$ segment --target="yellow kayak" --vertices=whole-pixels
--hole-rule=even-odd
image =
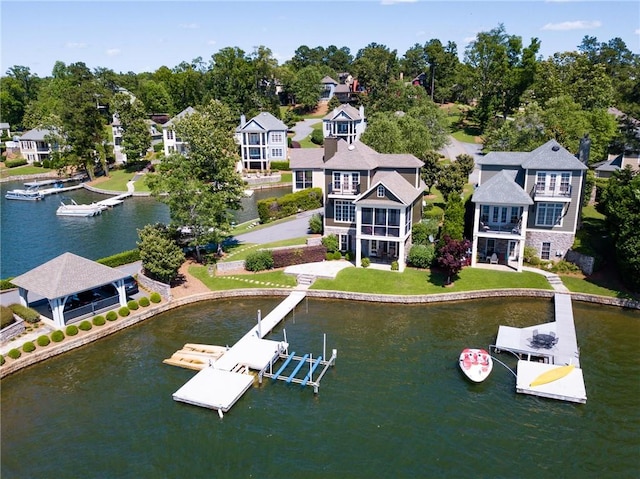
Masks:
[[[545,372],[536,377],[530,384],[530,387],[538,386],[544,384],[552,382],[562,378],[568,375],[576,367],[573,365],[566,365],[568,366],[563,366],[552,369]]]

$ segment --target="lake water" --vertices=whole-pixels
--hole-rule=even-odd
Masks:
[[[480,385],[468,382],[459,371],[456,358],[464,347],[485,347],[494,342],[499,325],[525,326],[552,320],[552,301],[514,298],[427,305],[402,306],[305,299],[284,324],[292,351],[322,353],[322,334],[327,332],[327,347],[338,349],[337,363],[324,377],[317,397],[310,388],[269,381],[250,389],[221,421],[216,412],[173,401],[172,394],[196,373],[161,363],[188,342],[222,345],[235,343],[253,324],[258,308],[267,315],[281,300],[268,298],[205,302],[171,311],[105,339],[4,378],[1,387],[2,479],[30,477],[179,478],[327,478],[495,477],[500,478],[637,478],[640,472],[640,356],[637,351],[640,328],[638,312],[574,303],[574,312],[588,401],[583,405],[516,394],[514,377],[497,363],[489,379]],[[268,338],[283,339],[281,325]],[[514,365],[507,354],[498,357]]]
[[[19,275],[66,252],[70,252],[94,260],[135,248],[138,239],[137,230],[148,224],[169,222],[169,211],[167,206],[151,198],[127,198],[122,205],[105,211],[97,217],[80,218],[56,216],[56,211],[62,199],[72,199],[81,204],[102,200],[109,197],[82,189],[68,192],[64,196],[56,195],[49,196],[43,201],[36,202],[8,200],[3,196],[7,190],[23,187],[21,182],[1,183],[0,216],[0,244],[2,255],[0,263],[0,279]],[[243,208],[234,215],[238,223],[257,218],[257,201],[266,197],[279,196],[291,192],[290,187],[271,189],[257,190],[253,196],[242,200]]]

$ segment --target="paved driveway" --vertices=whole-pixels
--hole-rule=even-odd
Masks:
[[[286,222],[263,228],[236,236],[235,239],[242,243],[253,243],[260,244],[273,242],[302,237],[309,234],[309,219],[315,213],[322,213],[323,209],[318,209],[299,213],[296,218]]]
[[[312,125],[316,124],[322,121],[321,119],[306,119],[297,123],[292,129],[295,133],[293,137],[292,136],[292,141],[296,141],[298,142],[302,140],[311,134],[313,130]]]

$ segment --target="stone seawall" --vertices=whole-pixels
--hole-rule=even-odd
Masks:
[[[6,363],[0,367],[0,379],[23,368],[79,347],[83,346],[164,312],[183,306],[203,301],[244,297],[284,297],[290,294],[292,290],[272,288],[269,289],[244,289],[209,292],[190,296],[148,307],[125,318],[120,318],[113,322],[108,322],[103,326],[94,326],[91,330],[76,337],[68,337],[61,343],[52,343],[44,348],[38,347],[33,353],[25,353],[17,360],[6,359]],[[318,290],[306,290],[307,297],[315,298],[405,304],[420,304],[469,300],[498,297],[531,297],[552,299],[556,292],[549,290],[525,289],[500,289],[490,290],[408,296],[360,293]],[[580,293],[570,293],[573,300],[640,310],[640,301],[599,296]]]

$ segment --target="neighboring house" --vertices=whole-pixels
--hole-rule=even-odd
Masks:
[[[612,176],[613,172],[624,168],[629,165],[633,171],[640,171],[640,156],[637,151],[634,153],[624,153],[617,155],[610,155],[607,161],[596,164],[594,169],[596,177],[601,178],[608,178]]]
[[[287,138],[287,127],[283,122],[267,112],[262,112],[246,122],[246,116],[241,114],[240,125],[236,129],[236,141],[240,146],[240,153],[243,170],[258,170],[263,171],[270,170],[271,161],[286,161],[288,157]]]
[[[475,203],[471,265],[475,266],[479,260],[509,265],[518,271],[522,271],[524,249],[525,245],[535,248],[539,257],[544,260],[557,260],[562,258],[573,244],[579,218],[584,175],[587,168],[584,164],[555,141],[550,141],[530,152],[491,152],[477,162],[480,169],[479,182],[471,201]]]
[[[185,155],[187,154],[187,144],[180,138],[176,135],[175,128],[175,122],[194,113],[196,111],[191,107],[187,107],[187,108],[167,122],[162,125],[163,131],[164,154],[167,156],[173,153],[179,153]]]
[[[360,267],[363,258],[368,257],[372,263],[388,264],[397,260],[400,272],[405,269],[406,256],[411,245],[411,226],[422,219],[422,197],[426,187],[420,176],[421,161],[409,154],[380,154],[361,142],[349,143],[330,136],[325,141],[323,156],[316,152],[307,154],[300,150],[292,150],[290,163],[294,176],[294,187],[295,191],[299,172],[307,172],[311,177],[311,187],[321,171],[324,202],[324,235],[334,234],[338,237],[341,251],[355,251],[355,264]]]
[[[11,136],[10,127],[9,123],[0,123],[0,137],[9,137]]]
[[[113,120],[111,124],[113,137],[113,144],[115,160],[116,164],[123,164],[127,162],[127,157],[122,148],[122,141],[123,129],[117,113],[113,113]],[[163,133],[158,128],[157,123],[152,120],[146,119],[148,120],[144,120],[149,130],[151,137],[151,147],[156,144],[163,142]]]
[[[338,83],[337,81],[326,75],[321,81],[322,85],[322,90],[320,100],[323,101],[329,101],[333,96]]]
[[[28,163],[41,162],[49,158],[52,150],[51,145],[46,138],[48,136],[53,132],[47,129],[33,129],[28,131],[20,137],[19,141],[20,145],[20,154]]]
[[[363,105],[358,109],[347,104],[343,104],[331,112],[323,118],[323,134],[324,138],[334,136],[340,139],[344,139],[349,144],[359,141],[361,135],[366,128],[366,124]]]

